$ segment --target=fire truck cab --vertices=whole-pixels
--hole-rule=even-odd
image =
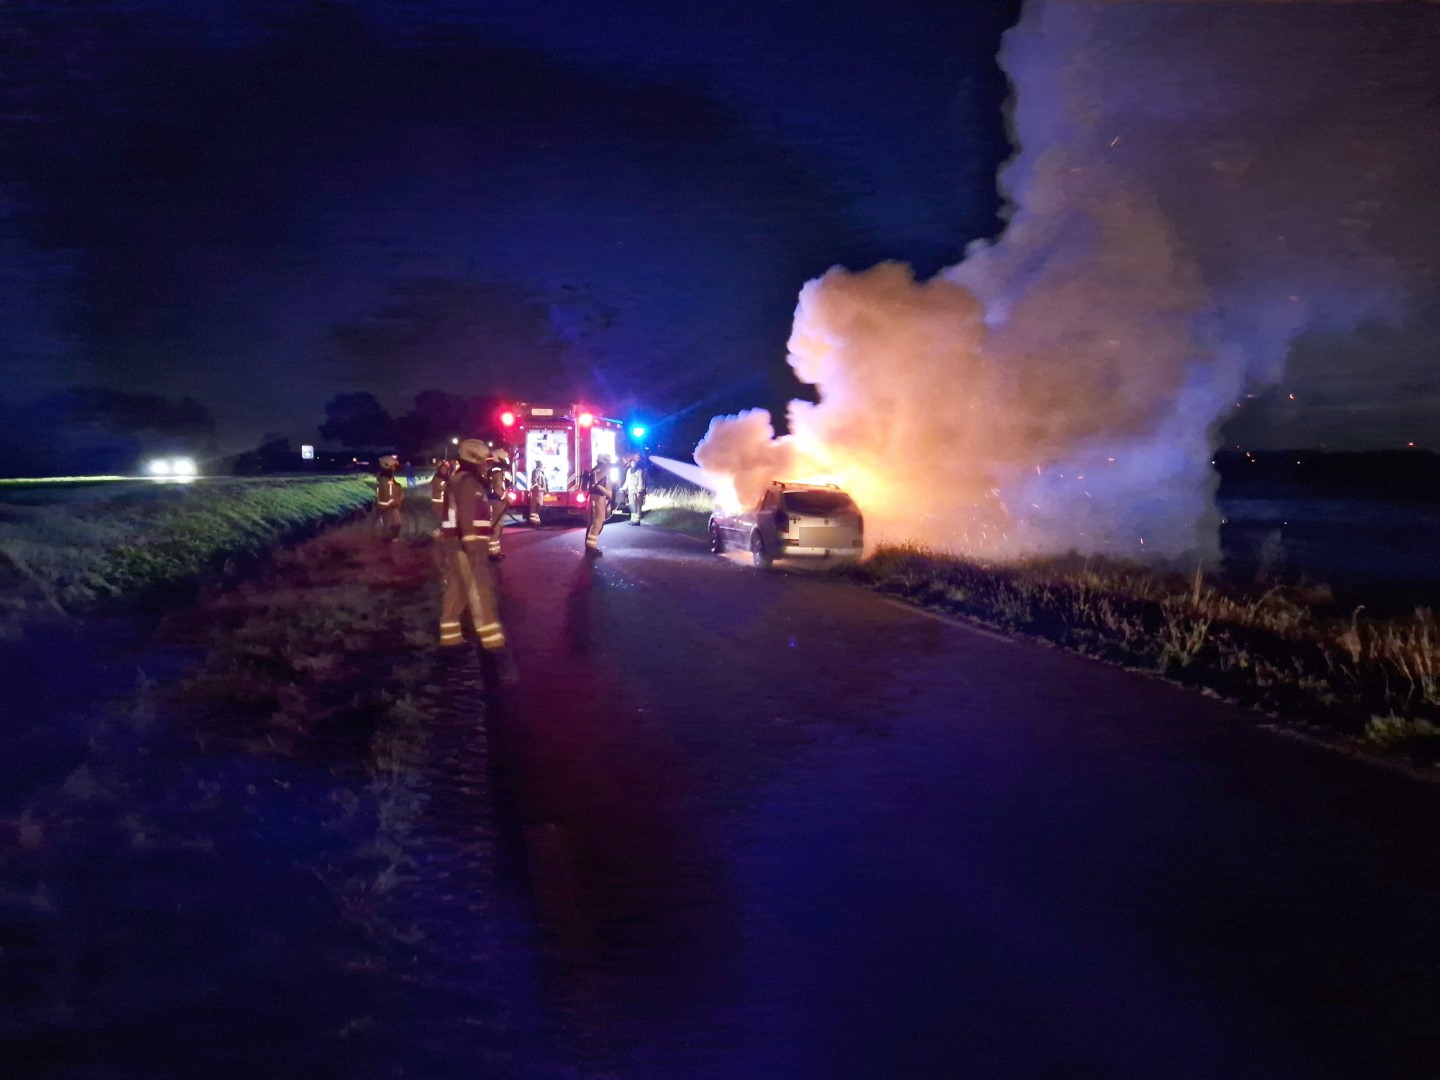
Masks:
[[[623,423],[600,415],[596,409],[583,405],[555,406],[520,403],[505,407],[499,416],[504,442],[511,455],[514,480],[507,500],[520,513],[528,502],[529,481],[536,464],[542,465],[549,490],[543,497],[542,518],[583,517],[588,512],[589,494],[582,489],[581,477],[602,455],[611,458],[611,481],[618,485],[623,478],[622,458],[630,451]]]

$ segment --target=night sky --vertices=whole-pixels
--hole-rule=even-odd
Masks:
[[[784,363],[784,342],[799,285],[837,261],[862,265],[897,254],[933,271],[1000,226],[993,171],[1008,153],[1000,107],[1006,87],[992,56],[1014,5],[896,4],[881,17],[873,5],[834,5],[820,21],[812,5],[631,3],[596,11],[590,3],[470,4],[152,3],[25,5],[10,12],[7,43],[23,60],[6,100],[4,379],[16,398],[74,382],[195,396],[214,411],[236,449],[269,431],[310,435],[333,391],[370,389],[397,412],[424,387],[569,400],[582,394],[659,417],[687,411],[699,433],[713,411],[781,403],[798,389]]]
[[[195,396],[220,420],[222,450],[246,449],[268,432],[309,438],[335,391],[372,390],[396,413],[422,388],[567,400],[578,397],[677,421],[676,441],[694,440],[712,414],[758,405],[778,410],[800,390],[785,363],[785,341],[799,286],[832,266],[902,259],[927,276],[1002,227],[994,173],[1009,154],[996,48],[1019,3],[638,0],[602,6],[576,0],[309,3],[136,0],[132,2],[8,3],[0,11],[8,66],[0,109],[0,371],[11,406],[70,384]],[[1422,291],[1388,324],[1299,343],[1280,398],[1241,421],[1244,438],[1255,443],[1389,445],[1399,427],[1433,441],[1440,386],[1434,363],[1438,303]],[[1440,198],[1435,168],[1410,165],[1403,195],[1416,203],[1414,236],[1430,236]],[[1439,118],[1434,78],[1404,69],[1406,125],[1423,127]]]

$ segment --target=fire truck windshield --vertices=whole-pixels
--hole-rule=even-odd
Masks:
[[[569,433],[562,429],[543,429],[537,430],[532,428],[526,432],[525,454],[526,470],[525,480],[528,485],[530,473],[538,463],[543,467],[547,482],[550,491],[565,491],[570,476]]]
[[[591,452],[590,466],[593,467],[601,455],[608,456],[613,463],[617,457],[617,439],[616,432],[612,429],[597,426],[592,428],[590,432]]]

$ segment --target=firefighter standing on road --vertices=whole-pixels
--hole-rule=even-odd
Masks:
[[[430,482],[431,504],[437,515],[443,519],[444,514],[445,494],[447,484],[454,470],[455,463],[445,458],[438,463]]]
[[[626,492],[629,508],[631,525],[640,525],[647,488],[645,470],[640,455],[634,454],[629,460],[625,483]]]
[[[586,555],[600,555],[599,538],[609,514],[614,497],[614,485],[610,475],[611,462],[608,455],[600,455],[592,472],[587,473],[588,480],[587,489],[589,496],[589,520],[586,539]]]
[[[396,455],[385,455],[379,458],[378,464],[376,505],[377,517],[376,531],[381,538],[395,542],[399,540],[401,529],[401,508],[404,498],[404,490],[397,481],[396,472],[400,464]]]
[[[440,646],[449,647],[464,644],[462,618],[467,609],[482,648],[492,651],[505,648],[506,640],[500,621],[491,568],[480,552],[489,537],[491,521],[485,474],[489,465],[487,445],[481,440],[464,440],[459,444],[460,460],[445,489],[445,512],[438,540],[444,587],[440,625]]]
[[[529,483],[529,525],[538,527],[541,523],[541,510],[545,495],[548,491],[548,482],[542,461],[537,462],[532,470]]]
[[[509,452],[502,448],[490,451],[484,464],[486,489],[490,513],[490,527],[488,549],[490,558],[497,561],[504,558],[501,546],[510,480]]]

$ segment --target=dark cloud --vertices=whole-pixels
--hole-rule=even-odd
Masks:
[[[731,382],[743,393],[777,370],[795,284],[839,257],[863,262],[881,251],[811,156],[756,132],[743,115],[691,85],[554,61],[535,48],[499,44],[473,30],[422,28],[408,35],[387,34],[351,5],[270,8],[267,23],[225,33],[189,21],[156,22],[141,5],[38,19],[24,36],[24,101],[10,100],[3,134],[13,147],[9,238],[33,259],[25,315],[44,325],[83,379],[221,401],[232,431],[311,424],[334,389],[367,388],[397,400],[444,377],[472,393],[488,382],[521,390],[531,375],[549,389],[565,370],[580,386],[672,411]],[[38,348],[9,339],[7,375],[32,382]]]

